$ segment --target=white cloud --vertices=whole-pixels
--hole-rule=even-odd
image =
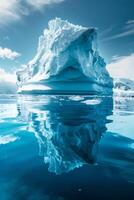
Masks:
[[[0,0],[0,24],[7,25],[8,22],[15,21],[21,19],[21,15],[27,14],[26,13],[26,12],[24,8],[22,10],[22,5],[19,3],[22,1],[14,0]]]
[[[134,20],[130,20],[126,22],[124,26],[120,32],[116,34],[103,39],[103,41],[107,41],[120,38],[132,35],[134,35]]]
[[[26,0],[27,3],[35,9],[38,9],[36,10],[40,9],[39,10],[42,9],[44,6],[54,4],[63,2],[65,0],[33,0],[35,1],[31,0]]]
[[[14,142],[20,138],[12,135],[6,135],[4,136],[0,136],[0,145],[3,144],[7,144],[13,142]]]
[[[127,30],[126,30],[120,33],[109,37],[103,40],[107,41],[120,38],[127,36],[134,35],[134,28],[131,29]]]
[[[13,60],[21,55],[21,54],[15,51],[12,51],[12,50],[8,48],[4,48],[0,47],[0,58],[4,59],[8,59]]]
[[[60,3],[64,1],[65,0],[0,0],[0,24],[2,25],[6,25],[11,22],[14,21],[20,20],[23,16],[28,15],[32,12],[33,8],[35,10],[39,10],[45,6],[57,3]]]
[[[115,78],[127,78],[133,80],[134,80],[134,54],[132,54],[128,56],[119,57],[115,56],[117,57],[114,57],[114,61],[111,63],[107,65],[107,69],[112,77]]]
[[[7,72],[3,69],[0,68],[0,82],[9,82],[16,83],[16,74],[12,74]]]
[[[113,26],[109,26],[109,27],[105,29],[99,33],[99,37],[104,37],[108,35],[108,34],[112,32],[113,28]]]
[[[133,18],[132,20],[128,20],[127,23],[127,24],[131,24],[134,23],[134,22]]]
[[[17,91],[17,86],[16,84],[17,78],[15,73],[12,74],[7,72],[3,69],[0,68],[0,94],[15,94]]]

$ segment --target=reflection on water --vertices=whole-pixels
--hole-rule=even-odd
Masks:
[[[49,96],[45,105],[43,102],[30,104],[26,102],[24,102],[18,106],[19,114],[20,119],[25,117],[25,121],[26,119],[28,124],[28,129],[32,131],[37,139],[39,146],[39,155],[43,156],[44,162],[48,164],[48,170],[57,174],[60,174],[64,172],[68,172],[83,165],[87,163],[92,164],[96,162],[98,150],[98,144],[100,140],[102,135],[106,130],[106,123],[109,121],[105,118],[112,113],[112,98],[102,98],[104,99],[96,98],[80,98],[74,99],[71,97],[60,97],[54,98]]]
[[[2,200],[18,200],[22,199],[35,200],[47,200],[52,199],[56,200],[91,199],[108,199],[118,197],[125,199],[132,199],[133,195],[134,183],[134,137],[133,130],[134,112],[133,107],[134,103],[134,99],[117,98],[113,100],[111,97],[67,96],[22,96],[3,96],[0,97],[0,196]]]

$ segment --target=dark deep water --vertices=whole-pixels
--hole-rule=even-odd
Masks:
[[[1,95],[0,98],[0,200],[65,200],[122,199],[134,199],[134,98],[115,98],[114,100],[110,97],[68,96],[11,96]]]

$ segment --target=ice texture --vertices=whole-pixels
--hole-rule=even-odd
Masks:
[[[55,93],[60,91],[65,93],[69,92],[74,91],[82,93],[86,92],[111,93],[113,84],[112,83],[112,79],[109,75],[105,67],[106,65],[103,58],[99,54],[97,48],[97,42],[96,38],[97,34],[97,30],[94,28],[90,28],[84,27],[77,25],[72,24],[67,21],[62,20],[59,18],[57,18],[48,22],[48,29],[45,29],[42,36],[40,36],[39,41],[37,52],[36,56],[28,63],[26,67],[21,70],[17,72],[18,81],[18,85],[20,86],[19,92],[38,92]]]
[[[114,79],[114,96],[130,97],[134,97],[134,81],[129,79],[121,78],[117,78],[119,79]]]
[[[92,97],[91,99],[84,97],[74,98],[75,96],[72,97],[68,96],[58,96],[54,97],[50,96],[45,96],[45,100],[42,96],[33,97],[33,96],[25,101],[21,99],[17,106],[20,108],[19,119],[25,120],[27,123],[27,129],[34,134],[37,139],[39,146],[39,154],[44,161],[44,163],[48,165],[48,171],[58,174],[66,173],[75,169],[84,166],[82,165],[94,164],[97,162],[99,141],[106,130],[107,117],[111,115],[113,106],[112,98],[100,98]],[[88,105],[86,102],[88,99]],[[107,109],[107,104],[108,106],[109,109]]]

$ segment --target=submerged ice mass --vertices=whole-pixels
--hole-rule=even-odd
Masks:
[[[112,92],[112,80],[106,70],[105,65],[106,65],[103,59],[99,54],[97,50],[96,39],[96,29],[92,28],[88,28],[72,24],[67,21],[57,18],[50,21],[48,25],[48,29],[45,29],[42,36],[39,38],[39,42],[36,56],[29,62],[25,68],[17,72],[18,82],[19,88],[19,92],[26,93],[77,93],[99,93],[108,94]]]

